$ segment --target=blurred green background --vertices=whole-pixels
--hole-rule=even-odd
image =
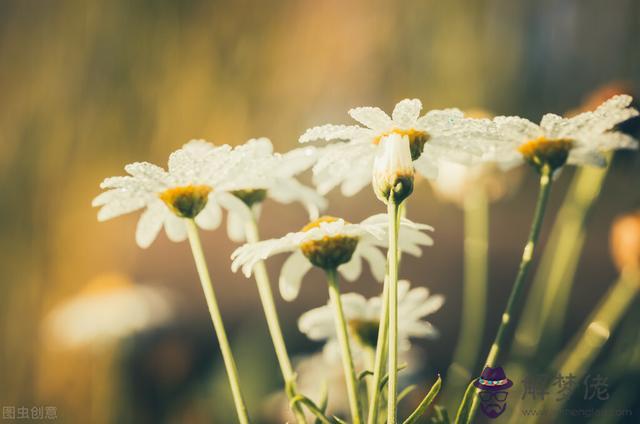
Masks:
[[[420,97],[426,109],[447,107],[482,108],[497,114],[517,114],[537,121],[543,112],[562,113],[580,106],[593,89],[620,80],[631,93],[640,89],[640,4],[637,0],[451,1],[216,1],[120,0],[104,1],[0,0],[0,233],[1,283],[0,404],[7,407],[54,405],[60,422],[232,422],[234,416],[221,362],[187,244],[170,243],[163,234],[146,252],[134,245],[135,215],[99,225],[90,204],[103,177],[122,174],[125,163],[144,160],[164,164],[169,153],[193,137],[236,145],[254,136],[270,136],[279,152],[296,147],[298,136],[308,127],[327,122],[348,123],[348,108],[374,104],[388,111],[403,97]],[[109,344],[61,350],[42,330],[51,309],[93,286],[110,287],[136,283],[164,289],[177,312],[170,322]],[[461,310],[463,226],[458,207],[438,201],[424,180],[410,201],[409,218],[435,226],[435,244],[420,259],[406,258],[400,275],[447,297],[445,307],[430,320],[441,332],[440,340],[416,343],[423,349],[423,378],[428,381],[448,368],[457,337]],[[281,385],[254,283],[230,272],[229,255],[235,247],[222,229],[202,236],[253,417],[260,421],[279,421],[261,401]],[[637,154],[619,153],[591,217],[564,333],[568,339],[578,328],[617,274],[608,253],[608,230],[614,216],[639,206],[640,168]],[[487,347],[495,333],[528,230],[536,188],[535,176],[528,171],[517,193],[491,206],[490,303],[485,340]],[[313,271],[303,285],[300,298],[291,304],[278,300],[290,351],[295,356],[319,348],[298,332],[295,321],[303,311],[327,302],[321,273]],[[300,227],[307,221],[303,209],[267,203],[260,222],[263,237],[275,237]],[[352,199],[331,193],[329,213],[354,221],[382,211],[372,192],[365,190]],[[574,171],[566,171],[554,187],[543,243]],[[366,271],[359,282],[343,288],[373,295],[381,289]],[[629,315],[622,324],[637,341],[639,318],[637,313]],[[268,263],[274,281],[282,257]],[[630,393],[638,417],[638,385]]]

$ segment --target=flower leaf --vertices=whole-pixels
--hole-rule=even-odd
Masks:
[[[361,381],[368,376],[373,376],[374,374],[373,372],[368,370],[363,370],[358,376],[358,380]]]
[[[298,403],[299,403],[307,407],[307,408],[312,414],[316,416],[319,421],[323,424],[336,424],[332,420],[327,417],[323,412],[312,400],[303,395],[299,394],[292,398],[290,403],[293,406]]]
[[[387,383],[388,381],[389,376],[388,373],[384,375],[380,382],[379,390],[382,391]],[[406,364],[401,364],[397,369],[398,372],[403,370],[403,369],[407,368],[408,365],[405,363]]]
[[[326,413],[326,409],[328,404],[328,389],[326,381],[323,381],[322,387],[321,390],[320,403],[318,407],[323,414]],[[322,421],[318,418],[313,422],[316,424],[322,424]]]
[[[408,386],[404,389],[398,394],[397,401],[398,403],[404,398],[408,395],[414,390],[417,389],[417,385],[411,385],[409,386]]]
[[[470,410],[472,407],[477,390],[473,383],[476,380],[472,380],[467,387],[462,402],[459,407],[454,422],[457,424],[463,423],[464,424],[468,424],[470,421]]]
[[[438,378],[429,391],[414,411],[402,424],[412,424],[416,422],[422,416],[433,401],[439,392],[442,384],[442,380],[439,374]]]
[[[448,413],[445,407],[439,405],[435,405],[434,408],[434,416],[430,418],[430,423],[433,424],[450,424],[450,421]]]

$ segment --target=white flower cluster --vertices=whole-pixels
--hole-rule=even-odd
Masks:
[[[144,208],[136,234],[136,240],[141,247],[149,247],[163,225],[170,240],[179,241],[186,239],[185,227],[160,195],[173,188],[200,186],[209,188],[203,208],[194,218],[201,229],[216,229],[221,221],[221,206],[229,211],[229,236],[236,241],[243,240],[242,224],[247,218],[250,208],[267,196],[281,203],[301,202],[313,220],[326,205],[326,200],[321,196],[340,184],[343,195],[351,196],[370,183],[376,174],[388,181],[389,173],[405,171],[411,160],[417,173],[429,179],[436,178],[440,164],[447,161],[467,164],[496,163],[504,167],[511,167],[524,161],[553,160],[555,168],[568,164],[604,166],[604,152],[619,149],[636,149],[639,143],[631,137],[613,130],[616,125],[638,114],[630,105],[631,97],[619,94],[606,101],[594,111],[567,118],[552,114],[544,115],[539,126],[521,117],[468,118],[458,109],[433,110],[420,117],[422,105],[418,99],[404,99],[396,105],[391,117],[379,108],[363,107],[351,109],[349,115],[363,125],[325,125],[309,129],[299,138],[302,143],[317,140],[345,140],[321,148],[307,147],[280,154],[274,153],[272,143],[266,138],[253,139],[235,149],[227,145],[217,146],[198,139],[190,142],[170,155],[167,171],[146,161],[126,165],[127,176],[106,178],[100,187],[107,190],[94,199],[93,205],[101,207],[97,218],[102,221]],[[301,184],[294,176],[312,167],[316,190]],[[389,148],[386,138],[392,141]]]
[[[229,211],[228,224],[228,234],[234,240],[244,240],[244,222],[251,217],[251,207],[258,209],[258,204],[266,196],[280,203],[289,203],[297,201],[303,204],[312,218],[316,218],[320,210],[326,208],[326,200],[311,188],[301,184],[295,176],[312,166],[317,156],[317,149],[312,147],[297,149],[282,155],[273,152],[273,147],[269,139],[262,138],[251,140],[235,148],[225,145],[217,146],[202,140],[192,140],[169,156],[168,171],[148,162],[137,162],[124,166],[128,176],[106,178],[100,186],[106,190],[93,200],[93,206],[99,206],[98,220],[103,221],[141,209],[145,209],[138,223],[135,239],[140,247],[146,248],[153,242],[163,225],[170,241],[182,241],[186,239],[186,227],[179,214],[174,213],[170,204],[178,196],[188,194],[184,191],[191,189],[191,195],[200,194],[203,207],[193,217],[201,229],[214,230],[220,225],[222,218],[221,206]]]
[[[195,224],[203,230],[215,230],[222,222],[222,209],[227,210],[227,233],[233,241],[253,240],[233,251],[231,269],[262,281],[261,297],[270,296],[268,277],[262,261],[281,253],[290,253],[279,274],[280,295],[289,302],[298,296],[303,278],[314,266],[327,272],[331,304],[308,311],[300,318],[299,327],[310,339],[326,341],[325,352],[337,352],[340,344],[347,379],[354,378],[353,359],[345,360],[351,343],[356,354],[375,350],[382,309],[382,297],[367,299],[356,293],[336,295],[338,273],[350,282],[362,276],[362,260],[367,262],[374,280],[383,282],[389,269],[388,280],[398,284],[396,254],[405,253],[420,257],[423,247],[432,246],[431,227],[402,218],[401,203],[414,191],[414,174],[434,180],[443,168],[438,185],[442,191],[455,192],[454,198],[460,203],[469,191],[476,189],[481,175],[488,187],[493,182],[484,176],[495,168],[505,170],[527,162],[547,181],[567,164],[604,166],[606,153],[618,149],[637,149],[638,141],[615,130],[618,124],[639,114],[631,106],[631,96],[617,95],[606,101],[594,111],[567,118],[547,113],[538,125],[521,117],[472,118],[457,109],[432,110],[421,116],[422,104],[417,98],[399,101],[390,116],[377,107],[360,107],[349,110],[349,114],[359,125],[324,125],[308,129],[298,140],[302,143],[317,141],[334,142],[323,146],[306,146],[283,154],[275,153],[271,142],[265,138],[253,139],[239,146],[215,145],[202,140],[192,140],[170,155],[167,169],[145,162],[137,162],[124,166],[128,175],[108,178],[100,184],[104,191],[93,200],[93,206],[100,207],[97,218],[102,221],[143,209],[136,231],[136,243],[143,248],[150,247],[163,226],[169,239],[178,242],[189,238],[193,249],[199,245]],[[396,348],[406,352],[413,337],[429,338],[437,336],[437,331],[424,318],[438,310],[445,301],[441,295],[430,296],[425,287],[410,288],[409,282],[401,281],[396,287],[397,309],[399,320]],[[306,210],[311,222],[299,230],[271,240],[255,241],[258,232],[250,230],[259,216],[263,201],[268,198],[283,204],[299,202]],[[353,196],[370,183],[379,199],[389,205],[389,214],[374,215],[355,224],[342,218],[319,215],[328,206],[324,195],[339,186],[344,196]],[[264,305],[271,332],[280,331],[271,302]],[[296,177],[312,168],[314,188],[301,184]],[[353,415],[357,415],[356,390],[352,386],[348,392]],[[203,255],[195,257],[199,274],[207,273]],[[447,167],[479,167],[472,171],[455,169],[456,178],[452,178]],[[280,363],[285,379],[292,378],[291,366]],[[393,261],[395,271],[390,270],[388,261]],[[282,350],[276,346],[281,362]]]

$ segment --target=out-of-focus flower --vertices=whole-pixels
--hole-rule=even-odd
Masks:
[[[258,171],[248,162],[241,161],[240,155],[234,153],[229,145],[225,145],[206,149],[199,143],[184,147],[172,153],[169,158],[167,172],[162,168],[147,162],[137,162],[125,166],[125,171],[131,175],[107,178],[101,184],[101,188],[106,190],[93,200],[92,205],[101,207],[98,213],[98,220],[103,221],[144,208],[136,229],[136,240],[139,247],[146,248],[154,241],[163,225],[170,240],[178,242],[186,239],[187,235],[185,222],[181,218],[194,218],[198,226],[203,229],[216,229],[221,221],[221,211],[217,203],[225,204],[228,208],[242,210],[243,206],[242,201],[227,192],[242,188],[249,181],[256,181],[262,178]]]
[[[436,196],[445,201],[450,202],[462,207],[466,198],[481,190],[490,201],[496,201],[515,189],[519,185],[521,178],[521,171],[517,169],[506,172],[494,163],[482,162],[471,164],[463,164],[442,159],[438,165],[439,171],[437,177],[429,180]],[[483,108],[465,109],[465,116],[473,118],[492,118],[493,114]]]
[[[408,280],[400,280],[398,290],[398,315],[399,319],[398,336],[399,350],[406,351],[411,347],[410,338],[436,338],[439,332],[424,318],[439,310],[444,302],[444,297],[440,295],[430,295],[428,289],[424,287],[411,288]],[[374,297],[367,299],[358,293],[348,293],[341,296],[345,318],[355,347],[352,351],[357,354],[368,348],[375,350],[377,341],[379,322],[382,306],[381,297]],[[304,313],[299,319],[298,324],[300,331],[306,334],[310,339],[318,341],[326,341],[325,353],[338,357],[340,352],[337,337],[335,330],[334,313],[331,305],[327,304]]]
[[[437,178],[429,181],[436,195],[443,200],[462,206],[466,198],[475,191],[482,190],[490,201],[497,201],[515,189],[518,185],[521,179],[520,169],[505,171],[495,164],[491,163],[483,163],[472,165],[465,165],[448,161],[442,161],[439,165],[439,173]]]
[[[487,137],[494,137],[493,124],[489,119],[465,118],[463,112],[457,109],[433,110],[420,117],[422,105],[419,99],[404,99],[395,106],[391,117],[377,107],[362,107],[351,109],[349,115],[365,126],[351,125],[325,125],[308,129],[300,138],[300,142],[307,142],[315,140],[347,140],[346,142],[329,145],[324,148],[314,168],[314,182],[322,195],[340,184],[343,195],[354,195],[371,182],[373,163],[376,152],[376,146],[384,137],[394,134],[408,137],[411,154],[416,171],[425,177],[432,178],[436,176],[439,159],[443,158],[454,161],[467,162],[486,153],[491,144],[481,142]]]
[[[568,119],[554,114],[545,114],[539,125],[521,117],[497,117],[493,120],[500,135],[500,142],[494,144],[493,152],[483,158],[498,163],[507,168],[518,163],[523,159],[540,171],[546,166],[553,172],[565,164],[603,166],[607,163],[603,152],[619,149],[636,149],[639,143],[631,137],[613,130],[615,125],[638,115],[638,111],[630,107],[632,97],[619,94],[604,102],[594,112],[585,112]]]
[[[245,277],[250,277],[256,263],[276,254],[287,252],[294,252],[285,262],[280,273],[279,284],[282,297],[287,300],[292,300],[297,297],[302,279],[312,266],[328,269],[336,268],[349,281],[356,280],[361,273],[363,258],[368,261],[373,275],[377,281],[383,281],[385,273],[385,258],[379,249],[387,246],[387,215],[379,214],[368,218],[358,224],[349,223],[342,219],[325,216],[309,223],[298,232],[289,233],[281,238],[246,244],[232,253],[232,269],[235,273],[241,266]],[[421,231],[433,229],[429,226],[415,223],[402,218],[400,228],[400,250],[416,256],[421,255],[421,246],[433,245],[433,240]]]
[[[413,190],[414,170],[410,149],[409,137],[396,134],[392,134],[388,136],[383,137],[378,146],[378,151],[374,159],[373,172],[373,188],[377,198],[386,204],[389,200],[393,193],[393,201],[397,204],[399,204],[410,195]]]
[[[566,112],[564,116],[572,117],[584,112],[592,111],[605,101],[616,95],[623,95],[627,93],[633,93],[633,84],[623,81],[612,81],[603,85],[588,93],[580,105]]]
[[[250,168],[252,174],[260,174],[261,178],[251,178],[243,179],[235,185],[239,187],[229,192],[242,201],[242,205],[236,202],[228,203],[222,197],[222,206],[228,209],[227,224],[227,231],[229,236],[233,241],[240,242],[245,240],[245,223],[251,216],[252,211],[258,215],[262,201],[268,198],[284,204],[299,202],[305,207],[311,220],[317,218],[320,211],[326,208],[328,202],[313,189],[300,183],[295,176],[308,169],[317,161],[318,149],[310,146],[293,150],[283,154],[273,153],[273,146],[270,140],[266,138],[252,139],[233,149],[233,154],[238,155],[238,159],[244,168]],[[204,153],[214,150],[216,146],[203,141],[192,141],[183,148],[202,151]]]
[[[635,212],[617,218],[612,227],[610,241],[612,255],[619,272],[628,269],[640,271],[640,211]]]
[[[329,357],[320,352],[297,358],[295,367],[297,388],[298,392],[306,396],[317,404],[321,403],[325,394],[327,402],[326,414],[333,415],[348,414],[349,406],[343,368],[339,357]],[[273,398],[274,415],[277,422],[294,422],[294,418],[291,412],[288,399],[279,391]],[[358,371],[365,368],[362,358],[354,358],[354,365]],[[315,418],[305,410],[309,422],[313,422]]]
[[[108,274],[96,278],[85,287],[82,292],[53,309],[44,321],[45,336],[51,341],[51,345],[69,348],[106,344],[133,334],[145,329],[152,328],[162,324],[172,317],[173,311],[170,303],[164,293],[148,286],[134,285],[126,277],[116,274]]]
[[[339,355],[328,355],[323,352],[318,352],[300,358],[296,363],[297,386],[298,392],[305,395],[319,405],[323,399],[323,394],[327,393],[327,405],[326,412],[328,416],[347,414],[349,410],[348,400],[343,369]],[[405,386],[412,383],[427,361],[425,352],[421,352],[416,349],[400,352],[400,360],[404,367],[399,374],[400,385]],[[276,422],[293,422],[294,419],[290,411],[288,399],[280,392],[271,399],[272,414],[277,415]],[[355,369],[359,373],[367,369],[365,355],[355,355],[354,360]],[[308,420],[313,423],[314,417],[307,413]]]

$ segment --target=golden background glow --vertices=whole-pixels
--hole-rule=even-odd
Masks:
[[[233,416],[224,374],[187,243],[170,243],[163,234],[148,250],[140,250],[133,239],[137,213],[99,225],[90,204],[103,177],[122,174],[124,164],[144,160],[164,165],[169,153],[193,137],[235,145],[257,136],[270,137],[280,152],[296,147],[297,137],[309,126],[330,122],[349,123],[348,108],[373,104],[388,110],[403,97],[419,97],[426,108],[482,108],[497,114],[518,114],[537,121],[543,112],[561,113],[580,106],[591,91],[612,81],[624,81],[632,92],[640,85],[640,3],[629,0],[601,2],[479,0],[475,1],[227,1],[0,1],[0,228],[1,290],[0,404],[17,406],[56,405],[61,422],[153,422],[158,405],[172,405],[169,422],[227,422]],[[116,286],[142,283],[165,289],[178,311],[169,331],[100,347],[60,350],[42,331],[52,309],[86,290],[95,280]],[[456,206],[438,201],[425,181],[418,183],[409,206],[409,218],[435,226],[435,246],[427,249],[421,259],[407,258],[400,275],[447,297],[445,307],[430,319],[441,332],[440,340],[418,343],[424,350],[425,376],[447,368],[456,340],[460,316],[462,269],[462,214]],[[230,271],[229,255],[235,247],[222,228],[202,236],[243,382],[247,381],[247,398],[253,416],[268,420],[269,412],[259,401],[281,386],[253,281]],[[565,334],[572,335],[615,276],[607,245],[608,228],[615,215],[638,206],[639,167],[636,154],[619,154],[590,221],[587,240],[570,306]],[[536,187],[535,177],[528,171],[517,193],[491,207],[490,298],[486,343],[497,327],[528,229]],[[297,331],[295,320],[304,310],[326,303],[326,289],[320,272],[313,272],[304,282],[299,300],[291,304],[278,299],[289,348],[296,355],[316,348]],[[263,237],[276,237],[306,224],[303,208],[266,202],[260,224]],[[328,212],[355,222],[383,209],[370,189],[350,199],[332,192]],[[543,243],[573,171],[567,171],[554,189]],[[366,271],[358,283],[344,286],[344,291],[359,290],[371,296],[381,289]],[[284,258],[267,263],[273,280]]]

